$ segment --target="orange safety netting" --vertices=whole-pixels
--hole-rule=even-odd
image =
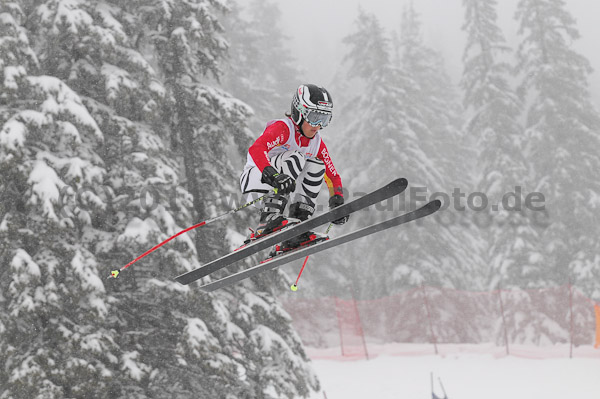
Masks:
[[[596,322],[596,339],[595,343],[594,348],[599,348],[600,346],[600,305],[596,304],[594,308],[595,308]]]
[[[318,348],[340,346],[343,356],[367,356],[367,345],[382,343],[475,344],[485,343],[505,347],[508,354],[512,345],[524,345],[546,347],[559,344],[567,344],[573,347],[594,345],[600,348],[600,307],[572,286],[567,285],[558,287],[532,290],[499,290],[484,292],[464,291],[431,287],[417,287],[389,297],[371,300],[343,300],[339,298],[297,299],[282,300],[284,306],[292,316],[294,325],[307,346]]]

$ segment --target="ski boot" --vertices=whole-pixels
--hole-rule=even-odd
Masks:
[[[250,235],[244,243],[244,246],[256,240],[289,226],[300,222],[300,220],[283,216],[283,212],[288,201],[286,197],[278,194],[270,194],[264,201],[264,207],[261,212],[259,223],[255,231],[251,231]]]
[[[311,232],[313,231],[308,231],[283,242],[274,248],[269,255],[271,257],[277,256],[287,252],[307,246],[315,244],[319,242],[328,240],[329,238],[326,234]],[[313,214],[315,209],[313,205],[302,203],[295,203],[290,205],[289,216],[295,220],[305,221]]]

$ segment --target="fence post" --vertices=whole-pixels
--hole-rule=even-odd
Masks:
[[[351,288],[351,292],[354,308],[355,313],[358,324],[359,332],[361,336],[363,345],[365,352],[366,360],[369,360],[369,358],[365,336],[364,331],[362,327],[362,322],[359,313],[353,287],[354,287],[354,283]]]
[[[500,307],[503,326],[504,336],[505,345],[506,349],[506,354],[509,355],[509,347],[507,330],[507,326],[505,316],[504,308],[502,299],[501,294],[500,284],[498,284],[498,295]]]
[[[600,304],[598,303],[594,303],[594,307],[596,326],[596,337],[594,346],[594,350],[600,348]]]
[[[433,328],[433,324],[426,293],[424,284],[422,282],[421,289],[422,287],[423,296],[426,312],[427,317],[429,324],[431,337],[433,342],[435,353],[437,356],[438,354],[437,341],[434,332]]]
[[[342,332],[343,325],[342,327],[340,308],[339,301],[338,297],[334,297],[336,311],[336,315],[338,322],[338,328],[340,339],[340,344],[341,354],[343,358],[345,356],[344,352],[343,331]]]
[[[570,358],[574,357],[573,356],[574,326],[573,305],[573,292],[571,280],[569,277],[569,286],[568,284],[569,292],[569,299],[570,321]]]

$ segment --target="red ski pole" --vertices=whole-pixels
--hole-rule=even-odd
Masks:
[[[302,266],[297,278],[294,284],[290,286],[291,290],[295,292],[298,289],[297,286],[299,280],[308,261],[310,255],[307,255],[305,259]],[[333,223],[330,223],[325,233],[326,234],[328,234],[333,225]]]
[[[240,206],[225,213],[208,220],[199,223],[185,229],[168,238],[162,242],[156,245],[124,266],[119,269],[111,271],[111,275],[106,278],[117,278],[120,272],[126,269],[133,264],[144,257],[162,246],[177,237],[189,231],[202,226],[207,225],[223,218],[231,214],[235,213],[256,203],[264,199],[269,193],[262,196]]]

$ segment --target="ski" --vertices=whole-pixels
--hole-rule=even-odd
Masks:
[[[290,262],[349,242],[375,233],[384,230],[422,218],[432,214],[441,208],[441,201],[435,200],[418,209],[395,217],[336,238],[325,241],[272,258],[266,260],[255,266],[237,273],[209,283],[199,287],[202,291],[209,292],[225,287],[263,272],[286,264]]]
[[[278,232],[270,234],[235,251],[213,261],[203,266],[185,273],[176,277],[175,280],[180,283],[186,285],[216,271],[265,249],[322,225],[336,220],[399,194],[405,190],[408,184],[407,180],[403,178],[399,178],[384,186],[361,197],[348,202],[342,205]]]

